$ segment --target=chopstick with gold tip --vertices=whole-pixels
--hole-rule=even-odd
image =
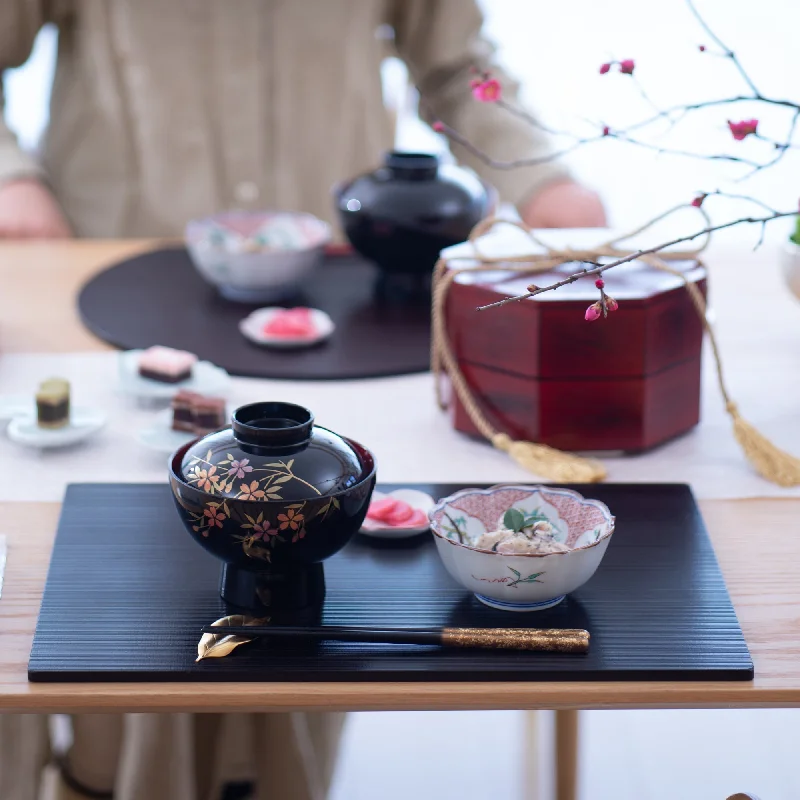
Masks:
[[[335,626],[315,627],[264,626],[256,625],[209,625],[202,628],[204,634],[240,636],[251,638],[282,638],[319,641],[344,641],[348,642],[431,645],[450,647],[539,651],[570,653],[586,653],[589,647],[590,635],[585,629],[479,628],[396,628]]]

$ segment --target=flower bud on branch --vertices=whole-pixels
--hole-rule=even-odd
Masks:
[[[735,140],[740,141],[744,139],[748,136],[757,134],[758,120],[756,119],[738,121],[734,122],[728,119],[728,126],[732,135]]]
[[[473,82],[472,89],[473,96],[480,102],[491,103],[499,101],[502,95],[502,88],[499,82],[495,79],[489,79],[483,81]]]
[[[589,322],[593,322],[600,318],[601,314],[601,305],[598,301],[588,307],[585,313],[585,320]]]

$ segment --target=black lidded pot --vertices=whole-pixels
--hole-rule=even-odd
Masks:
[[[263,613],[320,606],[324,596],[323,561],[338,552],[362,526],[375,483],[375,462],[371,453],[358,443],[314,424],[313,413],[298,405],[279,402],[260,402],[239,407],[233,414],[231,426],[183,446],[171,457],[170,482],[178,512],[189,534],[208,551],[223,561],[220,595],[234,610]]]
[[[494,191],[487,187],[470,171],[451,165],[442,165],[436,155],[393,151],[386,154],[382,167],[335,188],[336,205],[345,234],[357,252],[376,263],[385,273],[429,276],[442,249],[465,241],[476,224],[490,213],[495,202]]]

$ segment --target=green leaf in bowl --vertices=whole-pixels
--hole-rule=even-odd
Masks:
[[[511,508],[504,513],[503,523],[506,528],[515,532],[521,532],[525,524],[525,517],[523,513],[517,509]]]

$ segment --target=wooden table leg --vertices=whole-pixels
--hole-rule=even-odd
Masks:
[[[525,717],[525,742],[524,753],[523,800],[540,800],[542,773],[542,764],[540,734],[539,729],[540,719],[540,711],[524,711]]]
[[[556,800],[577,800],[578,766],[578,756],[579,712],[575,710],[555,711],[555,780]]]

